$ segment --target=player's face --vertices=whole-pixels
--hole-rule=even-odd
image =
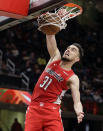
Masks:
[[[79,51],[78,47],[75,46],[75,45],[72,45],[68,46],[68,47],[65,51],[62,57],[63,60],[68,61],[72,61],[76,62],[80,60],[79,55]]]

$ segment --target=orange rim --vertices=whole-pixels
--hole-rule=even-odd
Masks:
[[[80,15],[83,11],[82,7],[76,4],[72,3],[67,3],[69,4],[65,4],[64,6],[69,7],[77,7],[80,11]]]

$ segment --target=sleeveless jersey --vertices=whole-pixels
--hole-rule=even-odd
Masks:
[[[68,71],[60,67],[60,65],[59,65],[61,60],[57,60],[59,61],[55,61],[48,65],[41,75],[36,85],[35,86],[32,97],[31,102],[31,103],[36,102],[46,102],[51,103],[60,104],[61,102],[62,97],[64,94],[68,89],[67,84],[67,80],[74,74],[73,70]]]

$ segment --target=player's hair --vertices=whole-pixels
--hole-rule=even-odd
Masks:
[[[79,53],[80,61],[84,55],[84,51],[81,45],[77,43],[76,43],[71,44],[75,46],[79,49]]]

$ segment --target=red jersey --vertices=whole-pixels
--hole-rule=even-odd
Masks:
[[[60,61],[62,60],[57,60],[59,61],[55,61],[48,65],[41,75],[34,89],[31,101],[31,103],[36,102],[45,102],[59,104],[61,103],[61,99],[64,94],[68,89],[67,84],[67,80],[74,74],[73,70],[68,71],[60,67]]]

